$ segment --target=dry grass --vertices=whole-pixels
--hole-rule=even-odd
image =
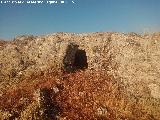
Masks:
[[[128,98],[128,95],[127,95],[122,83],[120,83],[120,80],[115,80],[112,76],[108,76],[104,71],[95,72],[87,71],[83,71],[76,73],[66,76],[65,80],[63,81],[62,81],[64,89],[62,91],[58,96],[57,99],[58,102],[63,111],[61,115],[66,119],[77,120],[75,119],[83,120],[90,119],[88,120],[97,119],[109,120],[126,119],[132,120],[137,119],[139,120],[143,119],[146,120],[150,119],[154,119],[154,118],[147,110],[144,110],[145,108],[133,98]]]
[[[37,106],[35,102],[34,93],[37,89],[42,88],[49,88],[58,87],[60,91],[53,99],[53,103],[54,101],[59,106],[61,110],[57,118],[64,120],[91,120],[95,119],[100,120],[125,120],[123,119],[130,120],[152,120],[156,119],[154,115],[152,115],[152,108],[148,108],[142,103],[145,101],[138,101],[137,98],[129,97],[126,92],[123,85],[120,81],[113,78],[113,76],[109,76],[103,71],[90,71],[77,71],[76,73],[66,74],[62,74],[60,77],[54,74],[50,74],[46,75],[33,77],[29,79],[23,81],[16,86],[14,86],[7,91],[0,99],[0,109],[4,111],[8,111],[12,114],[14,110],[14,115],[21,119],[26,120],[30,118],[36,112]],[[33,117],[36,119],[36,116]]]

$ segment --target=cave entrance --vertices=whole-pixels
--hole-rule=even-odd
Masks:
[[[76,70],[80,69],[84,69],[88,68],[87,58],[85,50],[78,49],[75,54],[75,57],[73,66]]]
[[[68,72],[68,73],[72,72],[76,72],[78,70],[83,70],[87,68],[88,68],[87,58],[86,53],[86,51],[81,49],[78,49],[78,45],[74,44],[73,44],[69,43],[71,44],[65,46],[66,48],[67,49],[63,52],[62,50],[63,54],[62,53],[63,58],[63,62],[62,60],[63,64],[62,69],[64,72]]]

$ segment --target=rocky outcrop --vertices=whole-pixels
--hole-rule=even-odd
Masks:
[[[135,33],[123,34],[125,33],[109,33],[93,33],[83,34],[63,33],[59,33],[43,36],[21,36],[17,37],[12,41],[8,44],[3,47],[0,52],[0,74],[1,90],[5,89],[12,84],[32,75],[40,74],[45,71],[60,71],[64,70],[69,71],[73,71],[77,69],[81,69],[86,68],[92,70],[105,70],[107,74],[112,74],[115,78],[120,79],[124,82],[128,89],[128,92],[135,95],[143,97],[145,94],[145,97],[150,95],[153,91],[149,89],[153,87],[148,84],[153,84],[160,85],[160,35],[159,33],[139,35]],[[155,93],[153,97],[155,98]]]
[[[18,36],[13,41],[7,42],[0,42],[0,112],[1,110],[0,117],[2,119],[43,119],[56,118],[65,116],[72,119],[81,116],[82,118],[100,116],[99,119],[108,118],[131,119],[135,118],[140,119],[154,119],[159,118],[160,114],[160,37],[160,33],[147,34],[141,35],[134,33],[127,33],[129,34],[121,33],[107,32],[105,33],[91,33],[85,34],[63,33],[58,33],[42,36]],[[63,108],[62,116],[58,116],[58,104]],[[81,111],[83,114],[77,114],[77,110]],[[69,73],[74,72],[73,74],[62,74],[67,72]],[[54,95],[58,90],[58,93],[56,97]],[[86,71],[78,71],[79,69]],[[34,95],[35,99],[31,99]]]

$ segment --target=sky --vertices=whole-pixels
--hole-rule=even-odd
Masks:
[[[25,0],[24,3],[19,4],[13,3],[5,3],[4,4],[5,0],[0,0],[0,39],[12,39],[16,36],[21,35],[43,35],[58,32],[72,32],[76,33],[93,32],[113,32],[111,31],[118,32],[155,32],[160,31],[160,0],[63,0],[64,2],[62,5],[61,0],[57,0],[58,3],[49,4],[49,2],[43,0],[43,4],[34,4],[27,4]]]

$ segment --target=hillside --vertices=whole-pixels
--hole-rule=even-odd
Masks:
[[[124,34],[126,33],[106,32],[100,33],[85,33],[81,34],[69,33],[56,33],[48,35],[38,36],[19,36],[9,42],[0,41],[0,46],[0,112],[0,118],[3,120],[9,119],[32,120],[50,119],[69,120],[85,120],[83,119],[90,120],[94,119],[103,120],[159,120],[160,116],[160,33],[147,34],[139,35],[141,34],[132,33]]]

